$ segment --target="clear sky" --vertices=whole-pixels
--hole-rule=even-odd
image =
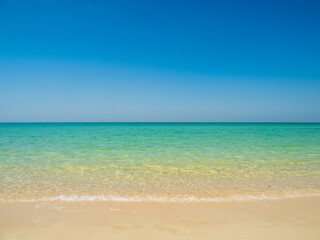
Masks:
[[[320,121],[320,1],[271,0],[263,1],[177,1],[171,0],[155,1],[94,1],[42,0],[36,1],[0,0],[0,121],[277,121]]]

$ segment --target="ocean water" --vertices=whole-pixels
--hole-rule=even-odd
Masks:
[[[0,128],[0,201],[45,201],[49,200],[72,201],[201,201],[231,201],[257,199],[272,199],[320,195],[320,124],[314,123],[1,123]]]

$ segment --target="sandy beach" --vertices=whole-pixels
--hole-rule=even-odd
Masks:
[[[159,203],[143,202],[139,203],[127,202],[61,202],[4,203],[0,204],[0,240],[19,239],[143,239],[316,239],[320,239],[320,197],[310,197],[297,199],[212,203]]]

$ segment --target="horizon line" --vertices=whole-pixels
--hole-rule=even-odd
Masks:
[[[15,123],[320,123],[320,121],[19,121],[1,122],[0,120],[0,124]]]

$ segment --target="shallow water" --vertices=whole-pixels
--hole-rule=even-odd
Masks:
[[[83,200],[148,201],[226,201],[254,199],[296,197],[310,195],[320,195],[320,124],[311,123],[137,123],[3,123],[0,126],[0,197],[1,201],[16,200],[39,200],[43,199],[79,201]]]

